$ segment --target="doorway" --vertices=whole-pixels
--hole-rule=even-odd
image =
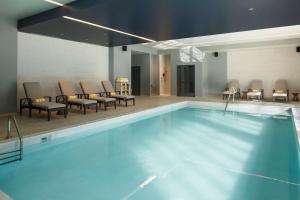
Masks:
[[[177,95],[180,96],[195,97],[195,66],[193,65],[180,65],[178,66],[177,67]]]
[[[131,80],[132,94],[136,96],[140,96],[141,94],[141,84],[140,80],[141,76],[141,67],[139,66],[132,66],[131,71]]]

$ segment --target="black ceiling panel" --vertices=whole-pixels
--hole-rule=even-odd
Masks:
[[[133,44],[146,42],[139,39],[79,23],[70,21],[62,18],[65,15],[116,29],[152,39],[157,41],[201,36],[259,29],[295,25],[300,25],[300,0],[78,0],[63,7],[58,8],[33,16],[18,21],[18,26],[20,31],[45,35],[55,37],[62,37],[66,39],[83,42],[88,42],[105,46],[116,46]],[[252,11],[248,10],[251,8],[255,9]]]

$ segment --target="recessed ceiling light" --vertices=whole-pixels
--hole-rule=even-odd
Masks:
[[[63,6],[65,5],[56,1],[50,0],[43,0],[49,3],[54,4],[59,6]]]
[[[248,9],[250,10],[248,11],[254,11],[254,8],[252,7]]]
[[[126,35],[137,38],[151,42],[155,42],[157,41],[147,38],[143,37],[129,33],[115,29],[100,25],[86,21],[82,20],[67,16],[63,16],[63,18],[74,21],[81,23],[82,23],[92,26],[100,28],[111,31]]]

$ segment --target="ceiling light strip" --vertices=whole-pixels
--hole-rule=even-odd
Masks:
[[[64,6],[64,4],[51,0],[43,0],[49,3],[54,4],[60,6]]]
[[[92,26],[100,28],[111,31],[126,35],[137,38],[151,42],[155,42],[157,41],[147,38],[136,35],[121,31],[111,28],[104,26],[103,26],[89,22],[82,20],[67,16],[63,16],[63,18],[74,21],[86,24]]]

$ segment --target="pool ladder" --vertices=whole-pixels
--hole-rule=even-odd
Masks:
[[[230,97],[232,94],[232,101],[234,104],[234,99],[235,93],[234,92],[230,94],[229,93],[226,101],[226,103],[224,111],[226,112],[228,107],[228,105],[230,101]]]
[[[18,137],[19,143],[19,148],[16,150],[0,153],[0,165],[2,165],[6,164],[20,160],[22,160],[23,156],[23,141],[22,137],[20,133],[19,127],[16,119],[15,116],[10,115],[8,118],[7,125],[7,134],[6,138],[9,139],[10,137],[11,131],[11,127],[12,123],[13,123],[16,129]]]

